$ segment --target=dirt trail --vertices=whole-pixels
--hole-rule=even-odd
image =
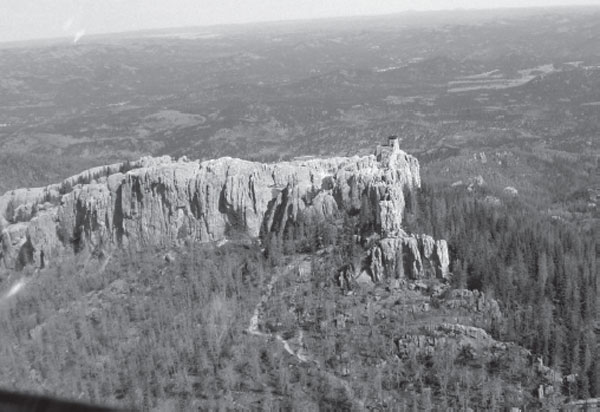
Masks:
[[[250,320],[247,332],[253,335],[268,338],[273,338],[278,341],[281,342],[284,348],[290,355],[295,356],[300,362],[308,362],[310,359],[299,351],[294,351],[291,346],[289,341],[283,338],[281,335],[261,332],[259,328],[260,319],[264,312],[268,301],[272,294],[275,283],[285,274],[288,274],[296,268],[296,262],[287,265],[284,271],[280,271],[273,275],[266,287],[265,291],[261,297],[254,310],[253,315]],[[299,336],[302,336],[301,331]]]
[[[247,332],[252,335],[275,340],[281,343],[286,351],[297,359],[302,363],[306,363],[311,362],[315,364],[321,374],[325,375],[330,381],[342,387],[348,398],[352,400],[355,408],[352,410],[365,410],[364,402],[357,398],[351,386],[347,381],[328,371],[321,366],[320,362],[309,355],[303,348],[303,331],[299,329],[299,341],[302,347],[296,352],[292,347],[289,341],[285,339],[279,334],[266,333],[259,330],[259,326],[261,318],[267,306],[268,301],[272,295],[274,286],[282,276],[290,273],[298,267],[299,259],[287,265],[283,271],[280,271],[273,275],[269,281],[261,298],[255,308],[247,329]]]

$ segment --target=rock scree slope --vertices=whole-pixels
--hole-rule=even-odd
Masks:
[[[238,231],[257,238],[272,232],[282,233],[290,223],[341,219],[345,214],[358,217],[362,239],[371,239],[369,273],[375,282],[385,276],[405,276],[415,278],[429,274],[442,278],[447,277],[449,260],[446,242],[426,235],[413,235],[405,232],[402,221],[407,199],[421,185],[418,160],[398,148],[396,143],[378,147],[375,154],[366,156],[303,159],[270,164],[252,162],[228,157],[205,161],[173,160],[169,157],[144,157],[137,161],[94,168],[55,184],[40,188],[17,189],[0,196],[0,269],[19,270],[29,265],[42,269],[64,253],[77,253],[83,250],[105,250],[114,247],[155,245],[172,246],[189,239],[203,242],[220,241]],[[403,270],[395,270],[396,262],[402,262]]]

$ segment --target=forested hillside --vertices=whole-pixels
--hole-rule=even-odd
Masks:
[[[400,283],[376,283],[363,276],[353,277],[348,271],[365,259],[365,249],[355,241],[358,228],[352,216],[336,223],[302,223],[266,236],[262,246],[240,234],[227,244],[188,245],[172,250],[120,250],[108,255],[100,251],[84,260],[65,259],[59,266],[25,274],[21,292],[0,302],[0,338],[1,386],[147,411],[170,411],[226,409],[347,410],[407,408],[428,411],[443,408],[497,410],[510,406],[546,410],[570,400],[600,395],[598,339],[596,334],[598,246],[594,231],[581,232],[575,227],[539,213],[513,197],[493,198],[489,192],[440,187],[425,182],[422,190],[410,199],[405,218],[411,232],[427,232],[449,239],[452,261],[452,285],[435,279],[400,279]]]
[[[454,286],[479,290],[499,300],[504,317],[491,332],[501,340],[513,341],[531,349],[542,358],[544,363],[576,378],[562,389],[566,395],[576,398],[600,397],[600,357],[598,334],[598,286],[600,245],[597,225],[584,230],[576,225],[534,210],[516,197],[505,195],[499,199],[483,189],[470,193],[463,188],[449,188],[433,184],[422,187],[415,212],[407,216],[413,230],[425,231],[448,240],[451,248]]]

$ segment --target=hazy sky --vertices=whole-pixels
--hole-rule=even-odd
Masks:
[[[600,5],[600,0],[382,0],[0,0],[0,41],[9,41],[38,38],[67,36],[75,38],[85,34],[136,30],[140,29],[278,20],[299,19],[352,15],[382,14],[413,10],[438,10],[442,9],[546,6],[591,4]]]

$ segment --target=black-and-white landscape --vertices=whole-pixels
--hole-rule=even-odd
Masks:
[[[47,398],[37,400],[42,410],[87,410],[84,405],[138,411],[286,410],[301,411],[580,411],[600,409],[600,7],[579,7],[411,12],[390,15],[179,28],[92,35],[79,32],[72,38],[0,43],[0,390],[77,402],[62,406]],[[4,410],[0,393],[0,410],[30,411],[24,397],[7,395]]]

